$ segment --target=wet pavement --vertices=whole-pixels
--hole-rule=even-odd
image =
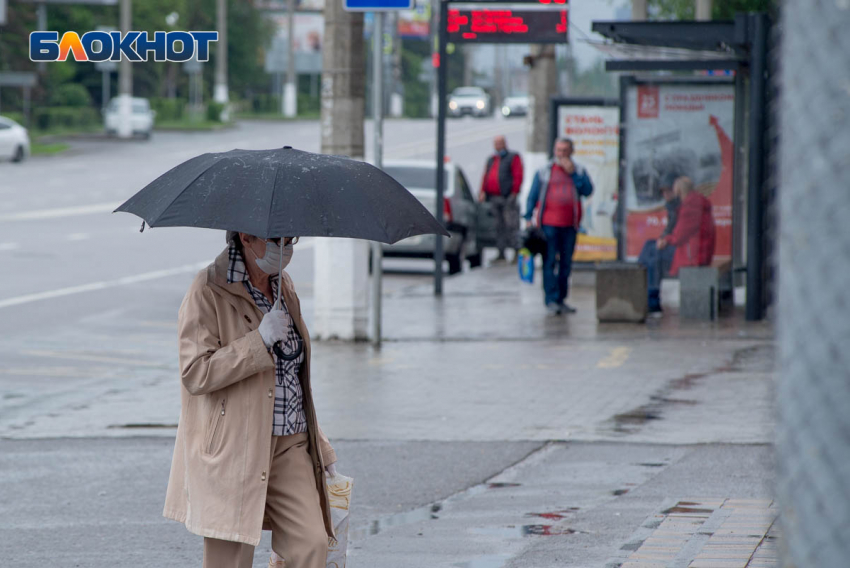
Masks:
[[[603,567],[649,518],[676,503],[696,498],[772,500],[773,458],[773,332],[770,324],[744,322],[741,312],[713,323],[686,323],[677,319],[673,294],[665,288],[666,316],[646,324],[597,324],[592,272],[576,272],[570,299],[578,314],[556,317],[546,314],[539,284],[520,284],[513,265],[491,266],[446,278],[443,298],[433,297],[430,277],[405,270],[385,278],[384,343],[381,349],[362,343],[317,342],[314,347],[314,389],[319,419],[338,450],[340,471],[355,478],[349,567]],[[125,564],[155,568],[199,565],[201,539],[160,516],[179,408],[176,350],[176,310],[195,271],[222,248],[220,233],[178,230],[145,231],[91,211],[43,209],[62,188],[53,183],[10,191],[0,183],[0,194],[12,195],[1,212],[0,258],[19,277],[0,283],[0,490],[0,564],[25,568],[45,565],[107,567]],[[115,171],[92,174],[85,167],[60,159],[42,162],[45,177],[61,177],[68,186],[88,176],[95,181],[82,192],[95,205],[115,199],[124,189],[109,186]],[[249,142],[266,145],[276,134],[264,126],[251,125],[198,140],[207,150]],[[312,317],[312,252],[307,240],[291,266],[309,327]],[[500,125],[475,123],[481,131],[455,135],[458,155],[473,156]],[[148,149],[151,161],[186,150],[186,135],[168,134]],[[121,145],[109,167],[124,168],[138,149]],[[94,141],[81,157],[95,163],[109,148]],[[412,156],[430,141],[400,142],[395,147]],[[255,566],[264,568],[268,536],[256,552]],[[292,125],[293,135],[311,129],[310,125]],[[147,164],[127,179],[147,176]],[[430,132],[430,125],[402,125]]]

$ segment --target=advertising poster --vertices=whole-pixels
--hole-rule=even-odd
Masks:
[[[732,138],[734,130],[734,87],[731,83],[649,84],[629,84],[625,94],[624,121],[626,128],[624,186],[625,208],[625,255],[630,260],[637,259],[645,242],[659,237],[668,221],[660,186],[663,181],[687,175],[694,181],[695,189],[711,200],[716,230],[715,259],[730,259],[732,248],[732,204],[734,147]]]
[[[427,40],[430,36],[431,5],[429,0],[415,0],[413,9],[398,11],[397,32],[398,36],[404,39],[418,39]]]
[[[594,186],[594,191],[591,196],[582,200],[584,211],[574,257],[574,261],[585,262],[617,259],[617,241],[613,228],[613,221],[617,211],[619,143],[619,108],[615,106],[563,104],[558,107],[557,126],[557,137],[573,139],[575,151],[574,157],[577,162],[586,168]]]

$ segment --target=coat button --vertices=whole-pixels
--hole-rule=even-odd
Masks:
[[[264,481],[266,480],[266,473],[264,470],[261,475],[261,480]]]
[[[269,389],[268,393],[268,397],[271,398],[273,397],[273,390],[271,389]]]

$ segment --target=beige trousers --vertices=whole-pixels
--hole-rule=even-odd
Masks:
[[[320,502],[308,448],[309,442],[307,432],[288,436],[273,436],[271,446],[271,465],[266,501],[265,514],[272,526],[272,549],[286,561],[286,568],[326,568],[328,538],[324,525]],[[254,547],[247,544],[205,537],[203,568],[252,568]]]

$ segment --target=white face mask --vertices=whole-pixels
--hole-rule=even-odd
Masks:
[[[259,257],[254,250],[252,246],[251,251],[256,258],[256,265],[265,273],[271,275],[276,274],[279,269],[281,257],[281,247],[272,241],[266,241],[265,252],[263,256]]]

